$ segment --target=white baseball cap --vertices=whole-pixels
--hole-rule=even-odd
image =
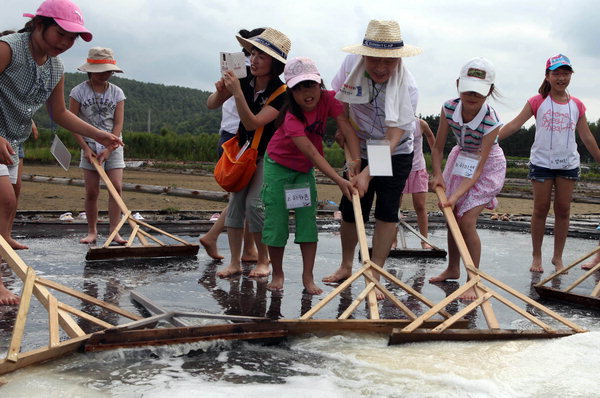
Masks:
[[[485,96],[489,95],[490,87],[494,84],[496,72],[493,64],[485,58],[481,57],[476,57],[469,60],[462,68],[460,74],[458,85],[458,89],[459,93],[468,92],[475,92]]]

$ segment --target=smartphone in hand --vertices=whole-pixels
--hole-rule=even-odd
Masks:
[[[220,59],[221,71],[222,75],[225,71],[229,70],[233,71],[236,76],[239,79],[246,77],[247,74],[245,62],[246,58],[243,52],[236,52],[232,53],[220,52]]]

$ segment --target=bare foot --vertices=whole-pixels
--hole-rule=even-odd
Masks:
[[[470,288],[460,296],[459,297],[458,299],[462,301],[473,301],[477,299],[477,296],[474,289],[472,288]]]
[[[423,241],[422,240],[421,245],[422,249],[433,249],[433,247],[427,243]]]
[[[317,295],[319,295],[323,293],[323,290],[313,283],[309,284],[305,284],[304,287],[305,287],[303,291],[304,294]]]
[[[376,299],[379,301],[381,301],[385,299],[386,297],[379,289],[375,289]]]
[[[0,282],[0,305],[18,305],[20,301],[20,297],[16,295],[10,291]]]
[[[113,240],[113,242],[116,242],[118,244],[123,245],[127,244],[127,240],[123,239],[118,233]]]
[[[221,271],[217,271],[217,276],[220,278],[227,278],[239,274],[243,271],[242,270],[240,265],[233,265],[231,264]]]
[[[594,258],[594,259],[588,262],[585,263],[580,267],[584,270],[589,270],[593,268],[599,263],[600,263],[600,258]]]
[[[340,283],[349,278],[352,274],[352,270],[350,269],[340,267],[332,274],[323,278],[322,277],[322,282],[327,283]]]
[[[442,282],[446,281],[450,279],[458,279],[460,276],[460,272],[453,272],[446,269],[439,275],[435,277],[430,278],[429,281],[431,283],[435,283]]]
[[[209,256],[214,259],[219,260],[225,259],[224,258],[224,256],[220,255],[217,248],[216,241],[205,239],[205,235],[199,239],[199,240],[201,244],[204,248]]]
[[[266,264],[257,264],[255,268],[251,271],[250,272],[248,276],[252,278],[258,278],[265,277],[269,276],[270,272],[270,268],[268,263]]]
[[[543,268],[541,264],[541,259],[539,260],[534,259],[532,262],[532,264],[529,271],[532,272],[537,272],[542,273],[544,272]]]
[[[284,279],[284,275],[283,273],[280,275],[273,275],[271,282],[267,284],[266,288],[271,291],[282,291],[283,289]]]
[[[562,259],[554,259],[551,261],[554,266],[555,266],[555,271],[559,271],[563,269],[564,267],[564,263],[563,265]]]
[[[27,245],[22,244],[11,238],[7,238],[9,239],[6,239],[7,243],[10,245],[13,250],[24,250],[29,249]]]
[[[97,235],[93,233],[88,233],[88,235],[80,240],[79,242],[82,244],[92,244],[96,243],[96,241]]]

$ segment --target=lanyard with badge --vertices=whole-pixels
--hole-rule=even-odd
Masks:
[[[461,128],[460,151],[456,159],[452,172],[453,175],[461,176],[467,178],[472,178],[479,163],[480,159],[479,153],[473,152],[469,152],[464,150],[464,142],[465,138],[466,126],[462,125]]]

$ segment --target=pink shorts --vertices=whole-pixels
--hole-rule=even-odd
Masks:
[[[428,192],[429,188],[428,187],[429,176],[426,169],[422,169],[415,171],[411,171],[408,178],[407,178],[403,192],[403,194],[408,194],[417,193]]]

